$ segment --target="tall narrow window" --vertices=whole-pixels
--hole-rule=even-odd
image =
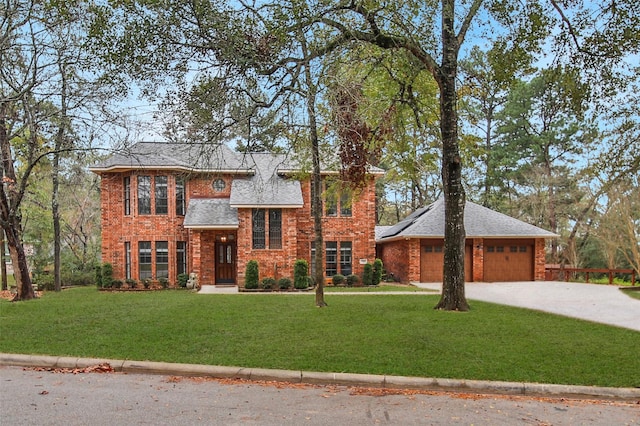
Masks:
[[[156,253],[156,278],[168,278],[168,241],[158,241],[155,243]]]
[[[325,216],[337,216],[338,206],[338,201],[337,196],[335,190],[331,181],[325,181]]]
[[[129,176],[125,176],[123,181],[124,191],[124,214],[126,215],[130,215],[131,213],[131,181]]]
[[[167,176],[155,176],[155,214],[168,214],[168,181]]]
[[[269,249],[282,249],[282,209],[269,209]]]
[[[315,270],[316,272],[315,261],[316,252],[315,245],[315,241],[311,241],[311,256],[310,254],[311,261],[310,268],[311,272],[311,276],[315,277]]]
[[[253,244],[253,249],[264,249],[266,244],[265,237],[265,209],[253,209],[252,220],[253,230],[252,228]]]
[[[348,217],[352,216],[352,198],[349,189],[343,189],[340,196],[340,215],[344,217]]]
[[[326,263],[325,272],[327,277],[332,277],[338,273],[337,266],[337,242],[333,241],[334,242],[326,242],[326,247],[325,251]]]
[[[178,241],[176,244],[176,269],[177,275],[187,273],[187,243],[183,241]]]
[[[150,279],[152,276],[152,260],[151,241],[141,241],[138,243],[139,257],[139,280]]]
[[[344,242],[340,242],[340,273],[345,276],[352,275],[352,243],[343,241]]]
[[[138,202],[138,214],[151,214],[151,180],[150,176],[138,176],[137,186]]]
[[[130,242],[126,242],[124,243],[125,259],[125,279],[130,279],[132,278],[131,273],[131,244]]]
[[[185,215],[185,182],[184,178],[180,177],[176,177],[176,215],[181,216]]]

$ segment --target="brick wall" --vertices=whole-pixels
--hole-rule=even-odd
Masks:
[[[124,242],[131,242],[131,277],[137,280],[139,276],[138,261],[138,241],[167,241],[169,248],[169,281],[174,282],[177,274],[175,261],[176,241],[188,241],[187,272],[197,272],[201,284],[214,284],[215,240],[218,235],[233,233],[237,242],[236,259],[237,284],[243,286],[247,261],[254,259],[260,264],[260,277],[292,277],[295,260],[304,259],[310,262],[313,233],[313,219],[311,215],[309,182],[302,182],[303,209],[282,209],[282,249],[252,249],[252,209],[238,209],[239,226],[237,230],[212,231],[183,228],[184,217],[176,215],[175,196],[175,181],[177,174],[146,170],[141,172],[113,173],[102,173],[101,189],[102,231],[102,262],[110,262],[114,268],[114,279],[125,279]],[[352,241],[353,273],[362,274],[364,266],[359,263],[360,258],[372,263],[375,258],[375,184],[372,178],[368,187],[353,200],[351,217],[325,217],[323,221],[324,241]],[[233,175],[189,175],[185,189],[186,206],[191,198],[229,198]],[[139,215],[137,208],[137,175],[151,176],[152,199],[150,215]],[[156,175],[168,176],[168,215],[155,215],[154,179]],[[131,215],[124,215],[124,190],[123,179],[126,175],[131,178]],[[222,191],[213,190],[212,181],[223,178],[227,184]],[[155,252],[152,245],[152,273],[155,278]],[[268,227],[266,233],[268,239]]]

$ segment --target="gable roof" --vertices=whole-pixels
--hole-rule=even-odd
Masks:
[[[467,201],[465,207],[464,218],[466,237],[471,238],[551,238],[558,237],[558,235],[535,226],[474,203]],[[380,233],[375,240],[382,242],[403,238],[443,238],[445,224],[444,199],[440,197],[437,201],[428,206],[418,209],[401,221]]]

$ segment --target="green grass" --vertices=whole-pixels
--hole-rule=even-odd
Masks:
[[[432,309],[440,296],[425,294],[370,297],[327,295],[328,308],[314,308],[313,295],[200,295],[186,291],[123,293],[98,292],[95,288],[76,288],[57,293],[48,293],[38,300],[18,303],[0,301],[0,352],[159,361],[316,371],[324,371],[609,386],[640,387],[640,361],[636,348],[640,347],[640,333],[628,330],[516,308],[472,301],[472,311],[465,313],[436,311]]]
[[[362,293],[371,292],[427,292],[438,293],[440,291],[421,288],[409,285],[394,285],[382,284],[378,286],[364,287],[340,287],[328,286],[324,287],[325,292],[329,293],[340,292],[364,292]]]
[[[619,290],[624,294],[628,296],[633,298],[640,299],[640,290]]]

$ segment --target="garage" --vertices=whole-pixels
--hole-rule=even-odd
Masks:
[[[484,244],[484,281],[489,282],[514,281],[530,281],[534,280],[534,242],[532,239],[520,240],[501,240],[485,239]]]
[[[420,254],[420,282],[443,282],[444,244],[443,240],[422,240]],[[472,252],[473,252],[471,243],[465,246],[465,281],[469,282],[473,280],[472,265],[473,267]]]
[[[545,253],[545,240],[559,237],[559,235],[471,202],[467,201],[465,206],[464,219],[466,239],[465,254],[465,280],[479,282],[531,281],[544,279]],[[417,209],[395,225],[376,228],[376,240],[377,248],[387,271],[398,272],[398,276],[407,281],[432,282],[443,282],[445,212],[443,199],[439,199],[433,204]],[[399,255],[389,256],[383,248],[386,244],[397,246],[401,241],[403,249]]]

